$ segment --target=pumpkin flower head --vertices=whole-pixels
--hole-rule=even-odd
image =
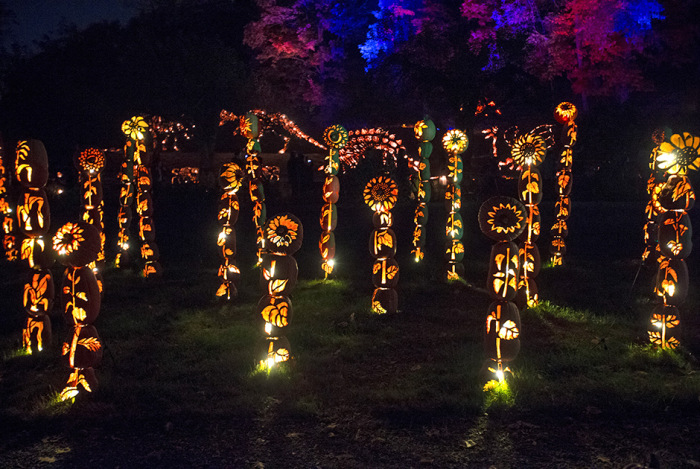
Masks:
[[[124,134],[128,137],[134,140],[143,140],[145,137],[145,133],[148,128],[148,125],[144,118],[140,116],[135,116],[130,119],[123,122],[121,129]]]
[[[555,108],[554,115],[556,121],[563,124],[567,124],[567,123],[575,120],[577,116],[577,109],[575,105],[569,102],[562,102]]]
[[[289,247],[295,239],[297,239],[299,227],[299,224],[286,215],[280,215],[269,220],[267,228],[267,238],[274,246],[281,247]]]
[[[518,137],[511,147],[511,154],[515,163],[522,166],[538,166],[544,159],[547,148],[545,141],[540,136],[532,134],[526,134]]]
[[[99,173],[104,168],[105,162],[105,155],[101,150],[94,148],[88,148],[80,152],[78,159],[79,165],[81,169],[90,173]]]
[[[392,178],[384,176],[379,176],[371,179],[365,187],[363,194],[364,201],[370,208],[376,212],[390,211],[396,203],[398,194],[398,188],[396,183]]]
[[[61,256],[66,256],[76,251],[85,240],[83,230],[84,229],[77,224],[69,222],[62,226],[53,237],[53,249]]]
[[[662,142],[659,148],[659,152],[656,159],[658,168],[666,171],[671,174],[685,175],[690,170],[698,170],[700,167],[700,138],[685,132],[682,135],[678,134],[671,135],[670,142]]]
[[[323,134],[323,138],[325,142],[329,147],[337,149],[342,148],[347,144],[349,136],[348,132],[343,126],[339,125],[333,125],[327,128],[326,128]]]
[[[469,142],[468,138],[465,133],[461,131],[456,129],[452,129],[447,132],[443,137],[442,141],[444,149],[449,153],[455,154],[459,154],[463,153],[467,149]]]
[[[507,234],[514,233],[521,229],[525,220],[523,213],[515,204],[505,203],[501,202],[492,206],[488,212],[487,224],[490,225],[490,230],[500,234]]]

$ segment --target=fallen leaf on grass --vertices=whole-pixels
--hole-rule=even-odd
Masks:
[[[288,438],[296,438],[302,435],[300,434],[302,433],[292,432],[291,433],[287,433],[285,436]]]
[[[38,458],[40,462],[49,463],[55,463],[57,459],[54,457],[40,457]]]
[[[476,446],[476,444],[473,440],[469,439],[464,441],[467,448],[471,448],[475,446]]]

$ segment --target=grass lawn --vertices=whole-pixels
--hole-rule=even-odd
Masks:
[[[483,327],[489,300],[482,289],[486,276],[489,243],[475,225],[465,231],[467,282],[448,285],[438,282],[444,217],[438,206],[430,215],[435,234],[424,264],[407,263],[408,242],[399,238],[400,314],[379,317],[370,313],[370,258],[367,247],[371,222],[367,207],[340,206],[337,279],[322,281],[317,246],[319,204],[268,205],[268,215],[288,208],[305,222],[305,243],[297,255],[301,279],[292,296],[294,314],[288,334],[295,361],[268,374],[255,369],[254,357],[263,332],[254,308],[262,294],[250,247],[250,220],[244,204],[238,225],[239,264],[243,272],[239,299],[228,304],[216,300],[216,193],[168,189],[157,200],[156,228],[165,274],[159,281],[146,281],[131,270],[107,270],[102,310],[95,324],[107,348],[97,374],[101,387],[92,395],[81,394],[72,404],[57,400],[69,373],[60,363],[60,345],[66,332],[58,304],[54,309],[54,344],[38,356],[18,353],[24,316],[21,305],[22,282],[14,265],[2,263],[0,275],[0,467],[249,467],[253,468],[480,467],[700,467],[700,375],[695,357],[700,351],[699,294],[700,265],[696,251],[688,260],[692,290],[682,310],[683,347],[675,351],[656,351],[646,344],[653,270],[639,269],[642,204],[575,203],[570,224],[569,253],[565,267],[543,269],[537,281],[543,303],[522,313],[522,346],[508,391],[483,393],[478,375],[483,362]],[[396,232],[410,233],[410,217],[398,217]],[[478,204],[464,204],[464,220],[474,219]],[[62,275],[59,265],[53,267],[58,286]],[[619,221],[620,209],[631,215]]]

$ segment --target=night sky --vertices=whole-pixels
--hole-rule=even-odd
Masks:
[[[43,35],[52,33],[60,29],[61,24],[74,24],[83,29],[90,24],[104,20],[117,20],[125,24],[136,12],[136,7],[126,5],[122,0],[6,0],[5,3],[9,9],[15,13],[15,22],[11,26],[8,37],[5,41],[6,45],[16,42],[21,45],[30,46],[33,41],[41,39]]]

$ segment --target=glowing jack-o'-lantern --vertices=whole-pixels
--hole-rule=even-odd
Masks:
[[[577,116],[577,109],[575,105],[569,102],[561,102],[555,109],[554,113],[554,117],[556,121],[562,124],[566,124],[570,122],[575,120]]]
[[[489,266],[487,285],[487,292],[494,298],[508,301],[512,301],[517,293],[520,265],[518,247],[513,242],[502,241],[493,246],[491,252],[491,260]]]
[[[298,276],[298,266],[294,257],[287,255],[263,254],[261,263],[260,280],[261,288],[267,290],[269,295],[289,295],[296,285]]]
[[[79,153],[75,162],[77,168],[90,174],[97,174],[101,172],[105,165],[105,155],[101,150],[94,148],[88,148],[83,150]]]
[[[75,267],[82,267],[96,260],[100,249],[100,235],[98,230],[92,225],[82,222],[68,223],[62,226],[53,237],[53,249],[56,252],[61,263]]]
[[[680,330],[679,312],[677,306],[660,304],[656,306],[651,315],[650,322],[650,327],[648,331],[649,338],[651,343],[661,348],[674,349],[680,345],[678,338]]]
[[[99,314],[101,302],[101,294],[97,279],[91,268],[87,266],[79,267],[67,268],[64,277],[61,290],[61,300],[64,316],[68,323],[79,325],[92,324]]]
[[[335,256],[336,246],[335,237],[333,232],[329,231],[326,231],[321,234],[319,241],[319,248],[322,259],[326,262],[333,260]]]
[[[539,250],[536,244],[527,243],[523,243],[519,249],[520,264],[523,272],[530,278],[534,278],[538,276],[541,268],[541,259]]]
[[[332,203],[328,203],[323,206],[321,212],[320,225],[322,229],[326,232],[331,232],[336,229],[338,216],[336,204]]]
[[[669,211],[659,216],[658,225],[658,247],[663,256],[681,259],[686,258],[690,253],[692,249],[692,228],[690,218],[686,212],[680,211]]]
[[[665,304],[677,306],[683,303],[687,297],[689,282],[688,266],[683,259],[661,258],[657,275],[655,288],[657,295],[663,298]]]
[[[484,202],[480,208],[478,215],[479,225],[482,232],[491,239],[497,241],[512,241],[519,237],[525,229],[526,225],[526,209],[522,204],[513,198],[498,196],[491,198]]]
[[[53,306],[55,291],[55,286],[51,272],[48,270],[30,272],[28,280],[24,285],[23,298],[23,305],[27,314],[33,317],[38,317],[50,313]]]
[[[15,174],[16,180],[23,186],[29,188],[40,188],[45,186],[48,181],[48,157],[44,146],[42,142],[38,140],[27,140],[18,142],[16,151]]]
[[[339,196],[340,187],[339,180],[337,176],[327,176],[323,188],[323,198],[324,202],[334,204],[338,202]]]
[[[339,125],[333,125],[325,129],[323,134],[323,138],[326,144],[330,147],[336,149],[343,148],[347,144],[349,136],[348,132],[343,126]]]
[[[469,144],[469,140],[465,133],[461,131],[456,129],[451,130],[447,131],[442,140],[443,146],[448,153],[455,154],[459,154],[464,153],[467,149]]]
[[[690,170],[696,170],[700,169],[700,138],[685,132],[682,134],[676,134],[672,135],[669,142],[662,142],[659,148],[659,152],[656,158],[656,164],[658,168],[666,171],[671,174],[685,175]]]
[[[233,226],[237,222],[239,214],[240,206],[239,199],[235,193],[224,193],[221,198],[219,205],[218,220],[221,225],[228,225]]]
[[[685,176],[671,175],[665,184],[658,184],[659,190],[655,192],[657,196],[658,205],[665,210],[682,210],[687,211],[693,208],[695,201],[695,194],[689,179]]]
[[[242,185],[245,174],[242,168],[237,164],[233,162],[229,162],[222,165],[219,178],[219,184],[224,191],[234,193],[238,191]]]
[[[47,240],[42,237],[24,238],[20,246],[20,259],[28,268],[40,270],[50,268],[54,261],[54,254],[51,248],[51,241]]]
[[[18,228],[25,234],[29,236],[41,236],[48,232],[50,225],[50,214],[47,194],[43,189],[35,188],[27,188],[23,193],[17,206]]]
[[[133,140],[144,140],[148,129],[148,124],[143,117],[139,116],[135,116],[123,122],[121,128],[122,132],[129,138]]]
[[[518,309],[512,302],[497,301],[489,304],[485,330],[484,345],[487,356],[492,359],[496,359],[506,362],[510,362],[518,355],[520,348],[520,317]]]
[[[373,293],[371,304],[372,311],[377,314],[392,314],[397,312],[398,306],[398,294],[394,288],[376,288]]]
[[[436,134],[436,128],[434,122],[430,119],[426,117],[422,120],[417,122],[414,126],[414,134],[417,139],[422,142],[428,142],[434,139]]]
[[[290,214],[282,214],[269,219],[264,230],[266,245],[270,251],[278,253],[293,255],[301,246],[303,238],[303,227],[298,218]]]
[[[370,180],[363,190],[363,197],[366,204],[374,211],[390,211],[396,203],[398,195],[398,187],[392,178],[385,176],[378,176]]]
[[[375,288],[394,288],[398,285],[399,275],[399,266],[397,261],[392,258],[387,259],[379,259],[374,262],[372,274],[372,278]]]
[[[103,353],[103,348],[102,343],[95,327],[91,325],[77,325],[72,328],[71,340],[63,343],[62,354],[68,366],[74,369],[83,369],[97,366],[101,361]]]
[[[525,242],[529,242],[533,243],[538,240],[541,232],[541,217],[539,207],[536,205],[528,205],[525,207],[526,213],[525,228],[518,239]]]
[[[30,315],[27,319],[27,323],[23,332],[23,347],[28,353],[32,353],[34,351],[41,351],[52,342],[52,332],[50,319],[48,315],[42,315],[35,317]]]
[[[397,244],[396,236],[393,230],[389,228],[384,229],[376,229],[371,232],[369,247],[370,252],[375,259],[386,258],[391,258],[396,254]]]
[[[259,357],[259,366],[263,369],[270,370],[282,363],[292,360],[291,348],[288,339],[285,337],[267,337],[264,342],[258,355]]]
[[[291,300],[287,297],[282,295],[264,295],[257,305],[258,313],[265,324],[265,333],[272,336],[277,336],[281,333],[280,329],[287,327],[291,321],[293,312]]]
[[[516,139],[511,148],[511,155],[515,164],[525,167],[531,166],[534,167],[539,165],[545,158],[547,147],[546,143],[542,137],[535,134],[529,133],[520,136]]]
[[[534,167],[528,166],[521,172],[518,184],[518,190],[521,201],[528,205],[538,205],[541,201],[543,196],[542,185],[542,178],[538,169]]]

